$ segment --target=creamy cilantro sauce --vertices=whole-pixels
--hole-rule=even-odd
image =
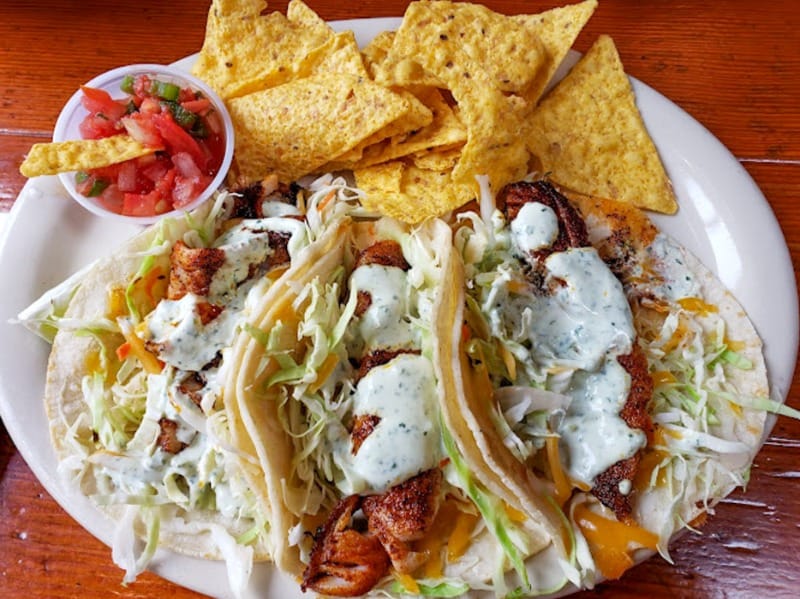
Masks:
[[[149,316],[147,320],[151,340],[159,345],[159,359],[178,369],[188,371],[199,371],[207,364],[213,360],[218,352],[232,343],[236,328],[237,315],[234,311],[224,310],[217,316],[204,325],[201,320],[198,306],[207,301],[203,297],[190,293],[177,300],[162,300]]]
[[[559,230],[557,217],[551,208],[538,202],[530,202],[523,205],[516,217],[510,224],[513,245],[522,255],[548,247],[556,240]]]
[[[621,284],[592,246],[551,253],[543,262],[544,293],[529,287],[524,291],[509,273],[517,261],[509,255],[495,270],[495,277],[489,289],[484,287],[481,306],[492,331],[516,349],[515,356],[525,355],[524,362],[533,365],[533,373],[528,373],[529,384],[538,383],[571,397],[571,402],[558,428],[566,468],[573,479],[591,485],[596,476],[618,461],[631,456],[646,443],[643,432],[629,428],[619,415],[630,390],[630,377],[615,358],[631,351],[635,333],[630,307]],[[523,205],[510,227],[510,243],[502,236],[496,237],[515,257],[532,262],[531,252],[547,247],[557,238],[558,220],[551,209],[536,202]],[[518,434],[524,435],[524,421],[509,423]]]
[[[271,252],[268,242],[268,231],[291,234],[288,246],[290,257],[294,257],[308,242],[306,225],[301,221],[289,218],[245,219],[227,231],[215,241],[214,246],[225,251],[225,262],[213,275],[207,299],[190,293],[178,300],[163,299],[147,318],[150,339],[159,345],[159,358],[177,369],[187,371],[199,371],[216,357],[218,352],[232,344],[236,329],[250,289],[261,279],[253,277],[253,268],[266,260]],[[198,304],[205,301],[224,308],[219,314],[204,325],[201,320]]]
[[[412,300],[410,296],[411,291],[407,279],[407,273],[400,268],[371,264],[361,266],[352,273],[350,280],[350,293],[361,291],[369,293],[371,298],[371,304],[356,323],[358,337],[363,343],[364,352],[375,348],[406,348],[418,345],[413,328],[408,319],[410,304]]]
[[[176,300],[163,299],[145,319],[147,329],[143,337],[156,344],[158,356],[166,365],[161,373],[147,375],[147,395],[145,416],[122,457],[103,470],[116,487],[131,495],[147,493],[148,485],[157,485],[173,502],[194,504],[213,489],[213,500],[217,510],[232,517],[241,507],[241,491],[231,486],[226,473],[226,456],[210,433],[210,419],[215,417],[215,404],[221,393],[221,366],[213,361],[232,345],[238,326],[246,310],[251,292],[263,294],[266,279],[258,274],[258,268],[270,255],[268,231],[290,235],[287,249],[292,259],[309,241],[308,231],[304,222],[296,219],[271,216],[263,219],[244,219],[216,238],[212,246],[225,251],[225,261],[213,275],[207,297],[189,293]],[[186,446],[174,454],[158,450],[156,442],[161,431],[159,421],[162,417],[174,422],[176,440]],[[210,303],[222,308],[219,314],[203,325],[200,308],[201,303]],[[201,388],[184,389],[182,383],[195,374],[199,372]],[[292,206],[284,206],[267,214],[294,214],[298,210]]]
[[[433,300],[431,290],[425,287],[425,277],[415,268],[413,259],[408,260],[412,263],[409,272],[397,267],[374,264],[362,265],[350,274],[349,293],[367,292],[370,296],[370,305],[361,316],[352,319],[348,326],[348,351],[350,355],[363,356],[380,349],[418,349],[422,354],[400,354],[385,364],[371,368],[348,397],[351,418],[370,415],[379,417],[380,421],[362,443],[354,456],[352,436],[343,428],[330,445],[335,460],[344,475],[335,484],[344,495],[380,493],[438,464],[441,458],[441,438],[438,426],[437,386],[432,363],[425,355],[426,340],[421,314],[431,315]]]
[[[252,276],[251,268],[264,262],[273,252],[268,243],[268,232],[275,232],[291,235],[288,245],[289,254],[293,259],[301,248],[308,244],[307,226],[301,221],[290,218],[271,217],[260,219],[245,219],[221,235],[214,244],[215,248],[223,249],[225,253],[225,262],[214,274],[209,290],[208,299],[213,303],[229,303],[237,294],[238,287]]]
[[[686,265],[682,249],[667,235],[660,232],[646,250],[658,268],[659,273],[664,279],[663,283],[652,291],[657,297],[664,297],[673,301],[683,298],[701,296],[700,286],[695,276]]]
[[[560,426],[561,446],[565,448],[568,459],[567,468],[572,479],[591,485],[595,477],[617,462],[631,456],[646,443],[645,433],[637,429],[631,429],[618,415],[626,401],[630,385],[630,376],[614,357],[607,359],[597,371],[592,372],[578,371],[572,378],[567,394],[573,399]]]
[[[386,364],[371,369],[358,384],[354,398],[354,415],[376,415],[382,419],[362,444],[357,454],[352,457],[352,469],[362,480],[361,487],[354,488],[354,492],[381,492],[437,465],[440,459],[440,437],[437,424],[436,384],[432,365],[426,357],[409,354],[401,354]]]
[[[294,205],[286,202],[276,201],[264,201],[261,207],[264,218],[271,217],[299,216],[302,214],[298,208]]]

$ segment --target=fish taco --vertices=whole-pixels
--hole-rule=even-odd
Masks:
[[[182,218],[165,219],[138,234],[117,250],[96,262],[20,316],[25,324],[52,338],[45,393],[46,409],[59,468],[70,484],[95,502],[116,524],[113,557],[131,580],[146,567],[156,548],[167,548],[188,555],[226,561],[232,589],[237,594],[245,587],[254,560],[268,560],[273,551],[269,534],[271,517],[260,467],[245,436],[230,416],[223,391],[231,369],[231,350],[252,315],[262,312],[261,304],[282,278],[301,272],[336,238],[350,199],[346,185],[328,178],[315,182],[310,189],[283,185],[273,177],[233,193],[220,192],[213,201]]]
[[[760,445],[770,401],[761,341],[742,308],[714,275],[677,242],[658,230],[641,210],[615,202],[563,192],[544,179],[509,184],[494,198],[486,190],[479,209],[460,213],[455,229],[455,244],[460,261],[456,289],[460,289],[453,333],[443,339],[444,358],[453,364],[450,398],[465,421],[487,469],[497,474],[531,519],[549,519],[562,541],[554,544],[566,581],[589,587],[602,578],[617,578],[643,556],[657,550],[669,560],[668,545],[676,531],[699,524],[718,500],[747,482],[750,464]]]
[[[449,364],[441,361],[440,338],[453,325],[456,278],[450,226],[440,220],[431,220],[415,228],[386,217],[353,220],[346,235],[300,276],[280,280],[261,314],[237,341],[233,354],[239,371],[228,379],[224,395],[236,398],[237,417],[251,437],[267,479],[275,564],[298,579],[302,590],[337,596],[357,596],[368,593],[459,595],[475,588],[503,595],[518,587],[513,577],[528,579],[524,561],[551,543],[551,531],[496,492],[507,490],[501,478],[486,468],[470,446],[463,445],[470,432],[452,402],[445,401]]]

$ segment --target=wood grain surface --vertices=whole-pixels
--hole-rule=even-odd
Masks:
[[[585,51],[599,33],[612,34],[628,72],[658,90],[701,122],[729,148],[764,192],[783,229],[796,270],[800,260],[800,7],[793,1],[735,0],[724,2],[603,0],[575,47]],[[209,3],[195,0],[117,2],[52,0],[27,1],[0,2],[0,214],[9,211],[25,181],[17,169],[31,143],[49,140],[58,111],[79,84],[110,68],[134,62],[170,62],[200,50]],[[800,572],[796,560],[800,552],[800,423],[782,417],[757,458],[747,493],[737,492],[721,503],[700,535],[687,534],[673,547],[674,566],[657,557],[627,572],[621,579],[575,597],[732,597],[800,597]],[[148,573],[126,588],[120,585],[122,573],[111,561],[110,550],[81,528],[54,502],[30,471],[4,427],[0,426],[0,596],[35,599],[57,597],[189,598],[201,596]],[[406,2],[402,0],[369,0],[349,3],[330,0],[306,0],[325,20],[402,15]],[[493,0],[484,3],[502,13],[536,12],[559,4],[558,0]],[[787,404],[800,409],[800,390],[795,375]],[[270,9],[285,11],[286,2],[270,2]],[[1,281],[4,290],[14,281]]]

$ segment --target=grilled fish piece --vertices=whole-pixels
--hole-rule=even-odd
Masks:
[[[390,558],[395,569],[402,573],[411,573],[427,560],[428,554],[411,551],[408,543],[423,537],[434,522],[442,501],[442,473],[440,469],[435,468],[424,472],[392,488],[384,494],[364,498],[362,508],[367,518],[369,531],[377,536]]]
[[[551,208],[557,217],[559,230],[557,237],[549,247],[532,253],[533,270],[528,274],[536,286],[545,279],[538,270],[546,257],[553,253],[570,249],[590,246],[586,225],[579,210],[551,184],[545,181],[519,182],[510,184],[501,191],[498,200],[509,224],[527,202],[538,202]],[[643,430],[649,437],[653,427],[648,411],[648,405],[653,395],[653,384],[648,369],[646,357],[635,341],[629,354],[617,357],[618,361],[631,377],[631,386],[620,416],[629,427]],[[632,509],[629,494],[620,491],[620,483],[625,480],[632,481],[637,472],[641,451],[630,457],[616,463],[595,478],[592,493],[607,507],[612,510],[620,521],[630,521]]]
[[[304,592],[309,589],[325,595],[346,597],[363,595],[371,590],[388,571],[390,562],[387,554],[377,537],[369,533],[364,534],[352,528],[352,516],[359,509],[362,499],[357,495],[351,495],[341,500],[332,510],[325,524],[315,535],[309,563],[304,573],[301,588]]]

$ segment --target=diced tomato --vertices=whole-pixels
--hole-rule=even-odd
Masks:
[[[202,174],[199,168],[190,154],[186,152],[180,152],[173,155],[171,159],[177,170],[179,175],[186,178],[199,178]]]
[[[203,121],[208,131],[221,137],[224,128],[221,117],[217,111],[211,111],[204,115]]]
[[[203,98],[195,100],[185,101],[180,102],[181,106],[186,110],[199,115],[205,115],[211,107],[211,101],[207,98]]]
[[[79,125],[79,130],[83,139],[99,139],[116,135],[122,132],[117,122],[110,120],[104,116],[97,114],[89,114]]]
[[[81,99],[82,104],[90,114],[101,114],[111,121],[115,121],[125,115],[127,110],[126,105],[113,99],[105,90],[83,86],[81,88],[83,95]]]
[[[167,212],[173,208],[172,199],[172,190],[175,180],[175,169],[167,171],[162,179],[157,182],[153,190],[148,193],[139,194],[135,193],[128,193],[124,194],[124,200],[121,212],[122,214],[134,216],[147,216]]]
[[[198,98],[198,94],[195,91],[188,88],[182,88],[179,94],[178,102],[182,104],[188,102],[196,100]]]
[[[196,177],[189,178],[178,175],[175,179],[175,183],[173,191],[173,203],[175,208],[180,208],[185,206],[191,202],[211,181],[210,177],[203,175]]]
[[[98,198],[101,204],[107,209],[116,213],[120,213],[123,205],[123,194],[116,184],[112,184],[105,189]]]
[[[159,157],[159,159],[142,167],[142,175],[154,183],[163,178],[167,171],[171,168],[171,164],[168,158],[164,157]]]
[[[122,207],[120,211],[122,215],[135,216],[149,216],[169,211],[163,199],[155,190],[147,194],[142,194],[128,193],[124,194],[124,199]],[[156,210],[159,203],[163,203],[164,209],[160,211]]]
[[[148,97],[142,100],[139,106],[139,111],[144,114],[156,114],[161,112],[162,110],[160,102],[156,98]]]
[[[117,185],[121,192],[135,192],[137,189],[137,166],[134,160],[130,160],[121,164],[117,181]]]
[[[205,153],[197,141],[185,130],[176,123],[169,112],[163,112],[156,115],[152,115],[152,121],[162,138],[170,153],[174,155],[175,153],[186,152],[190,154],[200,169],[205,170],[208,160]]]
[[[139,98],[140,100],[146,97],[150,96],[150,91],[152,84],[152,80],[146,75],[140,75],[135,78],[133,88],[134,96]]]
[[[117,163],[119,164],[114,164],[103,167],[96,168],[91,170],[91,173],[94,177],[112,180],[117,178],[119,174],[121,168],[124,163]]]

